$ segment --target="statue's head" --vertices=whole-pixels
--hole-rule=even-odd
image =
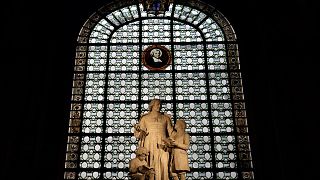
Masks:
[[[160,111],[161,107],[161,103],[160,99],[155,99],[151,100],[151,102],[149,104],[149,111],[152,111],[153,108],[157,106],[159,109]]]
[[[148,157],[148,150],[144,147],[138,147],[138,148],[135,152],[137,157],[142,160],[144,160],[147,155]]]
[[[176,122],[175,127],[176,129],[181,128],[182,130],[186,129],[186,122],[182,119],[178,119]]]

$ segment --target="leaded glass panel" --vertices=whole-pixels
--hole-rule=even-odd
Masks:
[[[104,100],[104,91],[106,74],[102,73],[87,73],[87,75],[86,79],[87,79],[86,83],[85,98],[86,101],[100,101]]]
[[[173,91],[172,86],[172,74],[168,73],[145,73],[140,77],[142,77],[141,92],[142,100],[149,101],[153,99],[154,97],[158,97],[158,98],[162,97],[166,100],[172,100],[172,95]]]
[[[128,172],[127,170],[123,171],[119,170],[121,171],[114,172],[110,171],[105,173],[104,174],[103,178],[106,179],[110,179],[114,180],[115,179],[124,180],[128,180],[129,178]]]
[[[213,103],[211,104],[212,114],[212,120],[214,128],[214,132],[218,133],[222,132],[225,133],[229,133],[233,131],[234,123],[233,125],[232,117],[233,119],[232,107],[231,103]]]
[[[171,33],[170,30],[170,20],[166,19],[147,19],[142,21],[143,26],[142,27],[142,42],[145,43],[158,43],[169,42],[170,40]]]
[[[208,107],[207,103],[203,102],[204,103],[178,103],[176,109],[177,115],[177,119],[185,119],[185,121],[188,125],[186,129],[187,133],[210,133],[210,129],[209,116]]]
[[[223,171],[225,172],[220,172],[216,173],[217,180],[218,179],[229,179],[227,180],[232,179],[238,179],[238,175],[237,172],[232,171],[234,172],[227,172]]]
[[[229,100],[231,99],[230,94],[229,82],[228,73],[224,72],[218,72],[214,73],[210,73],[208,74],[210,79],[209,81],[210,89],[210,99],[213,100]]]
[[[205,179],[212,179],[214,177],[212,172],[211,171],[207,171],[203,172],[202,170],[201,172],[195,171],[197,172],[187,173],[187,176],[188,180],[197,179],[202,179],[200,180]]]
[[[128,166],[129,160],[135,157],[134,150],[135,152],[136,148],[135,144],[136,140],[134,137],[128,136],[123,136],[119,135],[121,136],[110,136],[106,137],[105,142],[106,145],[105,150],[105,155],[104,160],[105,158],[105,165],[104,163],[105,168],[109,169],[110,170],[114,168],[119,169],[123,169],[128,168]]]
[[[114,26],[110,23],[104,19],[102,19],[95,27],[91,33],[89,41],[91,43],[105,43],[107,42],[109,37],[110,37],[112,31],[114,30]]]
[[[102,151],[101,144],[101,140],[102,140],[101,136],[84,136],[82,139],[81,151],[80,158],[80,167],[83,168],[100,168],[101,166],[101,149]]]
[[[90,46],[88,52],[87,69],[87,71],[103,71],[103,73],[106,69],[107,60],[106,62],[107,53],[107,47],[105,46]]]
[[[207,41],[224,41],[224,38],[223,33],[219,26],[213,19],[209,18],[205,20],[199,27],[204,34],[205,37]]]
[[[225,48],[226,50],[226,48],[224,44],[207,44],[207,51],[208,65],[208,69],[211,70],[227,70],[227,60]]]
[[[113,133],[117,134],[122,133],[129,133],[133,132],[132,127],[133,129],[133,125],[137,122],[138,116],[138,104],[134,103],[110,103],[106,105],[106,133]]]
[[[111,71],[137,71],[139,68],[139,47],[136,45],[119,45],[115,46],[112,46],[110,47],[109,64],[108,63],[109,68],[107,68]]]
[[[104,121],[103,115],[104,115],[103,109],[104,105],[100,103],[87,103],[85,104],[84,105],[83,117],[82,128],[82,132],[85,133],[101,133],[102,131],[102,125]]]
[[[108,14],[106,17],[113,25],[118,26],[122,23],[118,20],[120,19],[117,19],[115,13],[110,13],[112,14]]]
[[[137,100],[138,98],[138,84],[139,86],[138,79],[138,74],[134,73],[109,73],[108,76],[108,100],[114,101],[115,100],[119,101],[130,100]]]
[[[206,77],[205,73],[193,73],[189,72],[191,73],[177,73],[176,76],[176,95],[178,100],[206,100],[207,98],[207,94],[206,96],[207,91],[205,77]]]
[[[188,151],[189,158],[190,162],[190,167],[193,168],[193,172],[200,168],[212,168],[212,167],[211,142],[212,141],[210,136],[207,136],[204,135],[200,136],[192,136],[190,137],[190,141],[191,145]]]
[[[236,164],[235,163],[236,159],[235,148],[235,137],[231,135],[218,135],[220,136],[215,136],[214,141],[215,146],[215,150],[216,168],[235,168]]]
[[[82,171],[84,172],[80,172],[78,178],[79,179],[86,179],[88,180],[99,179],[100,175],[100,172],[96,171]]]
[[[113,33],[111,40],[112,43],[138,43],[139,35],[139,24],[138,22],[134,22],[127,25],[125,25],[119,28],[117,31]]]
[[[203,40],[201,36],[201,33],[197,31],[194,27],[190,26],[190,25],[175,21],[173,21],[173,41],[176,42],[202,42]]]
[[[175,62],[175,69],[178,70],[204,70],[205,68],[205,64],[203,46],[201,45],[176,45],[174,46],[175,52],[174,50]]]

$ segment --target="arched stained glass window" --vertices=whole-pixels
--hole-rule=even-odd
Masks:
[[[75,60],[70,119],[64,179],[128,179],[128,161],[133,158],[137,145],[137,140],[133,135],[133,126],[138,120],[142,114],[148,111],[148,104],[152,98],[159,98],[162,102],[162,111],[172,115],[173,124],[178,118],[183,118],[187,123],[187,131],[191,137],[188,153],[191,172],[187,174],[187,179],[254,179],[249,140],[244,97],[240,69],[236,36],[230,24],[222,14],[213,7],[200,1],[170,1],[151,7],[145,1],[116,1],[101,8],[88,19],[83,26],[79,34]],[[152,49],[158,49],[165,58],[161,60],[161,65],[148,62]]]

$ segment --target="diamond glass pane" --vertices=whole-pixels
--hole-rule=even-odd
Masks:
[[[90,180],[95,179],[99,179],[100,173],[101,172],[93,171],[83,171],[79,173],[78,178],[81,179],[85,179],[89,180],[90,178]]]
[[[219,26],[213,19],[209,18],[205,20],[199,27],[204,34],[205,37],[207,41],[224,41],[224,38],[223,33],[220,27]]]
[[[104,173],[104,179],[121,180],[129,180],[130,178],[129,174],[127,170],[123,171],[111,172],[111,171]]]
[[[209,136],[190,136],[190,147],[188,151],[189,165],[190,168],[192,168],[192,172],[189,173],[188,172],[189,176],[193,176],[194,173],[200,173],[199,175],[203,172],[199,169],[209,169],[215,167],[212,163],[212,159],[211,142],[211,137]],[[202,174],[203,177],[207,177],[206,176]]]
[[[195,28],[191,26],[180,22],[174,21],[173,22],[173,41],[176,42],[202,42],[203,39],[202,38],[200,32],[198,32]]]
[[[139,17],[138,11],[138,7],[135,5],[133,5],[129,7],[130,11],[130,12],[132,15],[134,19],[135,19]]]
[[[88,52],[88,58],[87,67],[87,71],[104,71],[106,70],[106,66],[107,60],[106,62],[107,52],[107,47],[105,46],[90,46]]]
[[[101,136],[84,136],[82,139],[81,147],[80,162],[80,167],[85,169],[86,168],[91,168],[89,169],[96,168],[101,168],[101,151],[102,149],[101,144],[101,140],[102,140]]]
[[[120,25],[120,21],[115,17],[113,13],[109,14],[105,17],[109,20],[107,21],[109,21],[116,26],[119,26]]]
[[[227,180],[232,179],[238,179],[238,173],[236,172],[220,172],[216,173],[217,180],[218,179],[224,179],[222,180],[229,179]]]
[[[107,42],[109,37],[110,37],[111,32],[114,30],[114,26],[109,23],[109,22],[104,19],[102,19],[95,27],[91,33],[89,41],[91,43],[105,43]]]
[[[172,100],[172,95],[173,91],[172,86],[172,74],[170,73],[143,73],[141,77],[141,92],[142,100],[146,100],[147,101],[152,99],[156,97],[160,98],[161,97],[165,99],[166,100]]]
[[[236,154],[235,137],[231,135],[223,135],[214,137],[215,151],[216,168],[235,168],[236,166],[237,155]]]
[[[233,129],[234,125],[232,120],[233,116],[231,103],[213,103],[211,104],[213,127],[214,125],[213,130],[216,133],[225,132],[229,133],[233,131]]]
[[[139,22],[132,22],[134,23],[129,23],[131,24],[121,26],[117,31],[113,33],[111,40],[112,43],[138,43],[139,37]]]
[[[115,46],[110,46],[109,63],[109,68],[107,68],[111,71],[137,71],[139,66],[139,47],[136,45],[119,45]]]
[[[191,22],[195,25],[197,25],[207,16],[203,13],[198,11],[199,10],[193,9],[190,14],[187,20],[190,22]]]
[[[210,133],[210,129],[209,116],[208,107],[207,103],[177,103],[176,109],[177,115],[177,119],[182,118],[180,119],[184,119],[187,124],[186,132],[191,133]]]
[[[136,156],[135,155],[134,151],[136,150],[136,145],[135,145],[137,141],[134,137],[130,136],[123,136],[119,135],[121,136],[110,136],[106,137],[105,142],[105,158],[104,156],[105,162],[104,167],[110,170],[115,168],[125,170],[123,169],[128,168],[129,161]]]
[[[126,8],[122,8],[120,11],[125,19],[127,20],[125,21],[129,21],[133,19],[134,18],[130,12],[130,8],[132,7],[124,7]]]
[[[84,104],[83,119],[82,128],[82,132],[85,133],[100,133],[102,132],[103,116],[104,113],[103,110],[104,105],[103,104],[93,103],[86,103],[88,104]]]
[[[174,46],[175,52],[174,50],[175,68],[177,70],[204,70],[205,68],[204,54],[203,47],[202,45],[176,45]]]
[[[139,93],[138,87],[139,83],[138,78],[138,74],[134,73],[109,73],[108,76],[108,86],[107,90],[108,94],[107,95],[107,99],[112,101],[115,100],[122,100],[120,101],[129,100],[137,100],[138,98],[138,91]]]
[[[205,73],[177,73],[176,76],[176,92],[177,100],[206,100],[207,98],[207,90],[206,86]]]
[[[208,44],[207,47],[208,68],[210,70],[226,70],[227,68],[226,52],[225,48],[226,49],[224,44]]]
[[[118,20],[121,24],[125,23],[127,21],[125,17],[123,15],[121,11],[122,10],[118,10],[113,12],[114,18]],[[123,10],[125,10],[124,8]]]
[[[210,96],[211,100],[230,100],[230,91],[229,84],[228,73],[224,72],[217,72],[215,73],[209,73],[209,78],[210,92]]]
[[[187,180],[199,179],[203,180],[201,179],[207,179],[212,180],[214,176],[213,174],[215,174],[211,171],[192,171],[191,173],[187,173]]]
[[[143,26],[142,27],[142,42],[145,43],[152,43],[169,42],[170,40],[171,33],[170,32],[170,20],[166,19],[147,19],[142,21]]]
[[[87,87],[85,91],[85,100],[90,101],[102,101],[104,98],[104,91],[106,74],[102,73],[87,73],[87,77],[86,86]]]
[[[190,16],[192,8],[188,7],[189,6],[184,6],[181,15],[180,13],[180,18],[178,19],[185,20],[188,22],[189,22],[194,18],[190,18],[193,16]],[[187,18],[188,16],[188,20]]]
[[[122,133],[129,133],[133,132],[133,125],[137,123],[138,117],[138,104],[134,103],[111,103],[106,105],[106,133],[117,133],[115,134]]]

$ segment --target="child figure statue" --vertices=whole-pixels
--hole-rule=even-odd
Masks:
[[[148,157],[148,152],[146,148],[142,147],[139,147],[136,151],[136,158],[130,160],[129,165],[129,175],[130,175],[132,180],[154,180],[154,169],[148,166],[146,160],[147,155]]]
[[[190,143],[190,138],[189,134],[185,132],[186,126],[186,124],[184,120],[180,119],[178,120],[177,120],[175,125],[174,127],[176,131],[176,132],[171,138],[172,153],[171,160],[171,168],[173,180],[185,180],[186,178],[186,173],[190,171],[188,159],[188,155],[187,151],[189,147]]]

